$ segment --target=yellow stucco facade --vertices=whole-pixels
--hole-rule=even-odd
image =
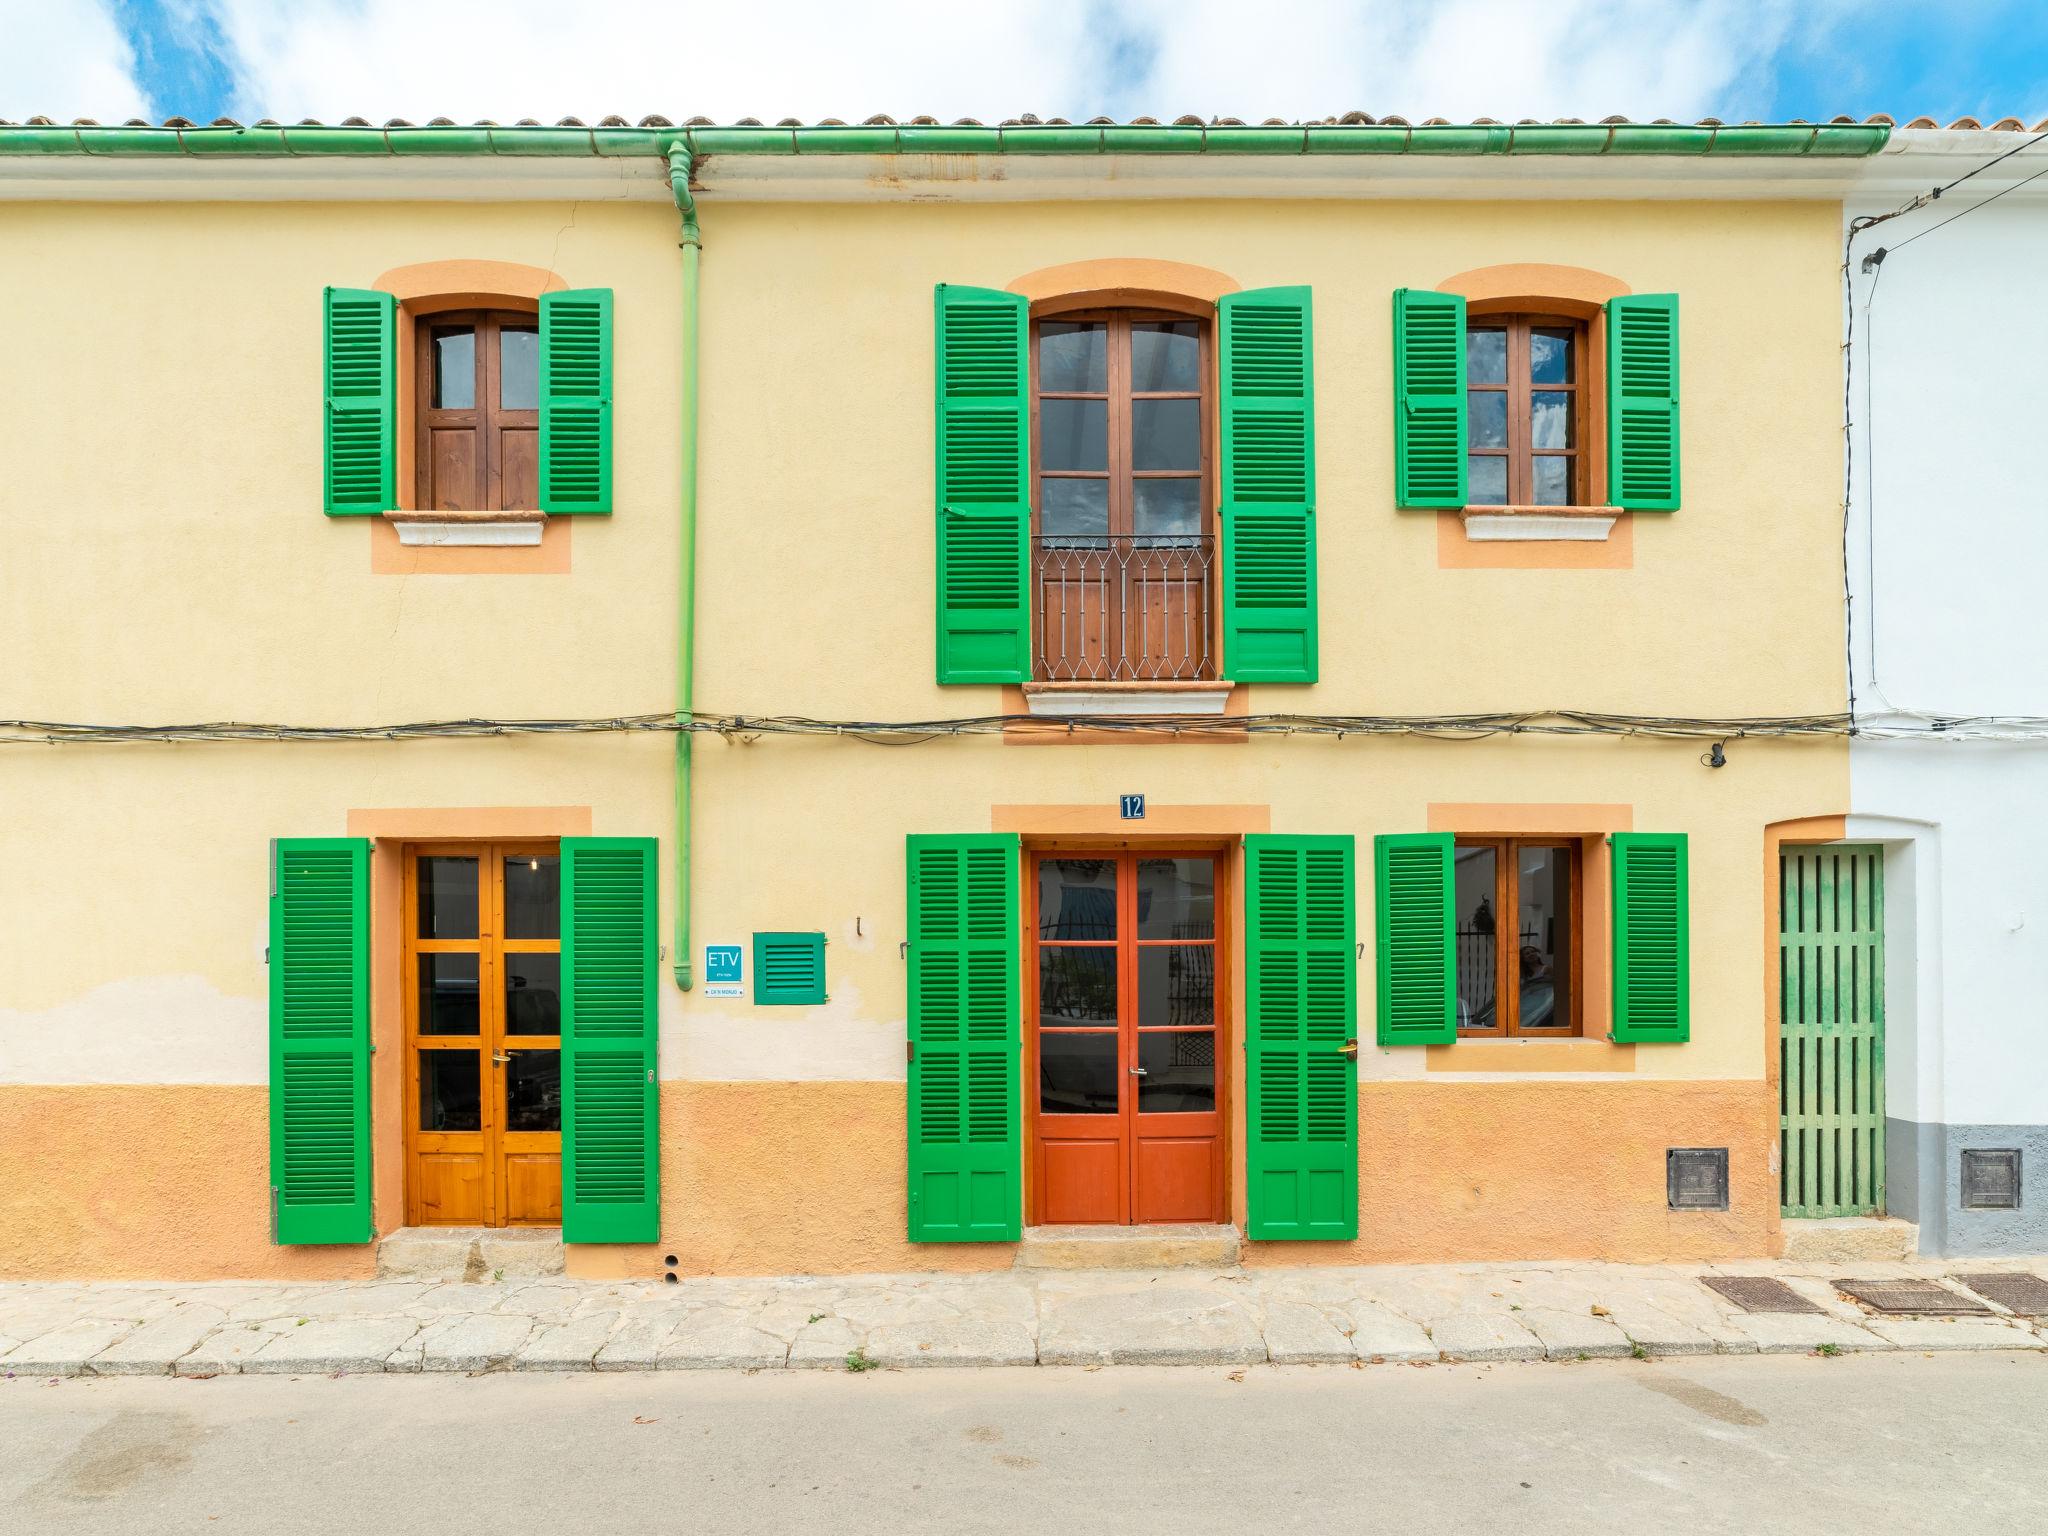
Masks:
[[[1842,708],[1837,205],[1824,201],[704,202],[696,704],[708,713],[890,722],[1001,714],[1004,690],[933,680],[933,285],[1009,286],[1042,269],[1115,258],[1200,265],[1244,288],[1301,283],[1314,289],[1321,681],[1241,689],[1250,713],[1421,715],[1560,708],[1685,717],[1797,716]],[[660,712],[675,698],[681,314],[676,210],[654,201],[15,203],[0,250],[0,291],[14,293],[0,394],[8,716],[117,724],[225,720],[354,725],[448,718],[580,718]],[[572,1272],[774,1273],[1002,1266],[1007,1247],[909,1244],[904,1234],[905,835],[1072,828],[1143,792],[1159,825],[1234,845],[1248,811],[1273,832],[1355,835],[1365,881],[1377,832],[1538,830],[1586,837],[1590,881],[1608,830],[1686,832],[1691,851],[1691,1040],[1620,1048],[1597,1038],[1608,962],[1588,943],[1585,1041],[1375,1048],[1370,895],[1361,896],[1359,1240],[1255,1250],[1256,1263],[1525,1257],[1714,1258],[1777,1248],[1768,829],[1846,808],[1847,750],[1836,740],[1735,740],[1711,770],[1699,741],[1581,736],[1295,737],[1034,746],[978,735],[909,745],[738,733],[696,742],[693,946],[787,928],[828,935],[829,1003],[769,1010],[660,983],[661,1242],[571,1251]],[[0,1277],[336,1277],[370,1272],[368,1249],[273,1247],[265,1221],[266,848],[273,837],[374,836],[387,880],[408,821],[556,807],[593,834],[658,837],[665,944],[677,852],[667,736],[595,735],[329,743],[10,745],[0,757],[0,929],[7,956],[0,1029]],[[547,558],[468,567],[401,557],[383,520],[321,515],[320,291],[436,260],[514,263],[615,292],[615,510],[550,528]],[[1682,299],[1684,507],[1622,520],[1607,559],[1474,567],[1454,518],[1394,507],[1390,292],[1515,262],[1578,268]],[[1666,1210],[1666,1147],[1730,1148],[1729,1212]],[[395,1070],[378,1061],[377,1226],[402,1222]],[[1230,1211],[1244,1218],[1242,1053],[1231,1052]],[[378,951],[375,1042],[396,1052],[396,952]]]

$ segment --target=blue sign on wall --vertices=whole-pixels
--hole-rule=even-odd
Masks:
[[[1145,796],[1141,794],[1125,794],[1120,796],[1120,814],[1122,819],[1145,819]]]
[[[738,984],[742,982],[743,945],[706,945],[705,981],[709,984]]]

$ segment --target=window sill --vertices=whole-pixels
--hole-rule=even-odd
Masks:
[[[1068,717],[1179,716],[1223,716],[1234,684],[1224,680],[1183,682],[1123,682],[1025,683],[1022,689],[1027,710],[1032,716]]]
[[[394,527],[401,545],[413,547],[533,547],[541,544],[547,514],[537,510],[472,513],[399,510],[383,514]]]
[[[1622,510],[1614,507],[1550,507],[1468,506],[1461,511],[1466,540],[1474,542],[1606,542]]]

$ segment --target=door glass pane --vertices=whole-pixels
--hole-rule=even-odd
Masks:
[[[560,1051],[552,1049],[511,1050],[505,1069],[505,1129],[516,1132],[559,1132],[561,1128],[561,1094]]]
[[[433,341],[433,407],[437,409],[466,410],[475,408],[476,359],[474,330],[466,328],[435,331]]]
[[[1500,1023],[1497,1011],[1498,954],[1495,910],[1497,851],[1491,846],[1455,849],[1455,923],[1458,969],[1458,1024],[1461,1029],[1495,1029]]]
[[[1039,1035],[1041,1112],[1059,1114],[1112,1114],[1118,1110],[1119,1065],[1118,1036],[1112,1032],[1073,1032],[1051,1031]]]
[[[1106,479],[1045,478],[1041,480],[1041,532],[1044,537],[1101,539],[1107,536],[1109,519],[1108,500],[1109,484]]]
[[[509,1035],[558,1035],[561,1031],[561,956],[557,953],[508,953],[503,956],[506,994],[505,1030]]]
[[[1040,402],[1041,468],[1048,470],[1101,471],[1107,468],[1107,402],[1103,400],[1045,399]]]
[[[505,327],[500,330],[500,408],[507,410],[534,410],[538,408],[538,329]]]
[[[477,1035],[480,1027],[479,957],[475,954],[443,954],[425,953],[418,955],[418,1030],[422,1035]]]
[[[1504,456],[1474,456],[1469,459],[1468,503],[1475,505],[1498,506],[1507,505],[1507,462]]]
[[[1564,848],[1522,848],[1518,854],[1519,948],[1519,1029],[1567,1028],[1571,1020],[1570,980],[1571,928],[1573,910],[1571,850]]]
[[[1133,513],[1134,533],[1141,538],[1193,538],[1202,532],[1202,519],[1200,497],[1201,481],[1196,478],[1181,479],[1138,479],[1133,481]]]
[[[1475,448],[1503,449],[1507,444],[1507,394],[1501,390],[1468,392],[1468,414],[1470,426],[1470,445]]]
[[[1190,939],[1214,937],[1214,860],[1205,858],[1142,858],[1137,865],[1137,936],[1141,939]]]
[[[1570,504],[1570,483],[1569,460],[1559,456],[1537,456],[1532,461],[1531,504],[1539,506],[1561,506]]]
[[[1539,384],[1569,383],[1573,381],[1572,331],[1563,329],[1531,331],[1530,342],[1531,383]]]
[[[1196,470],[1200,468],[1200,401],[1195,399],[1141,399],[1132,401],[1132,469],[1137,470]]]
[[[1110,940],[1116,938],[1116,862],[1111,859],[1046,859],[1039,864],[1039,932],[1047,940]]]
[[[1214,990],[1214,945],[1151,945],[1138,948],[1138,1022],[1141,1028],[1169,1026],[1207,1026],[1213,1022]]]
[[[423,1131],[475,1132],[481,1130],[480,1081],[480,1056],[474,1049],[426,1050],[418,1052],[420,1085],[419,1128]]]
[[[1086,948],[1047,946],[1040,949],[1040,994],[1039,1019],[1040,1025],[1114,1027],[1117,1022],[1117,956],[1114,947]]]
[[[1531,398],[1531,446],[1537,450],[1573,447],[1572,434],[1571,393],[1562,391],[1535,391]]]
[[[1038,357],[1038,388],[1045,392],[1102,392],[1106,390],[1106,326],[1101,322],[1047,322],[1041,324]]]
[[[418,937],[432,939],[477,938],[479,861],[475,856],[423,856],[417,860],[418,912]]]
[[[1132,367],[1131,389],[1138,393],[1197,391],[1200,387],[1200,323],[1190,322],[1136,322],[1131,327]]]
[[[1141,1033],[1138,1046],[1139,1064],[1145,1072],[1138,1080],[1138,1113],[1178,1113],[1212,1112],[1215,1108],[1215,1036],[1206,1030]]]
[[[1505,330],[1471,329],[1467,335],[1467,352],[1468,382],[1476,384],[1505,384],[1507,380],[1507,339]]]
[[[509,855],[504,861],[505,937],[516,939],[557,939],[560,934],[560,883],[559,856],[551,854]]]

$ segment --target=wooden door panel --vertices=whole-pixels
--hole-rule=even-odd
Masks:
[[[1214,1134],[1184,1136],[1148,1134],[1141,1129],[1134,1146],[1132,1219],[1135,1223],[1214,1222],[1221,1221],[1221,1137]]]
[[[429,433],[430,498],[426,509],[437,511],[473,511],[482,508],[482,477],[477,428],[465,427],[434,427]]]
[[[561,1156],[557,1153],[507,1151],[504,1157],[504,1223],[508,1225],[560,1226],[562,1216]]]
[[[489,1218],[486,1159],[482,1151],[429,1151],[416,1148],[410,1171],[415,1225],[488,1226]]]
[[[1041,1140],[1037,1184],[1040,1221],[1047,1224],[1120,1223],[1127,1219],[1122,1206],[1126,1177],[1122,1139],[1114,1136],[1105,1139],[1069,1140],[1046,1138]]]

